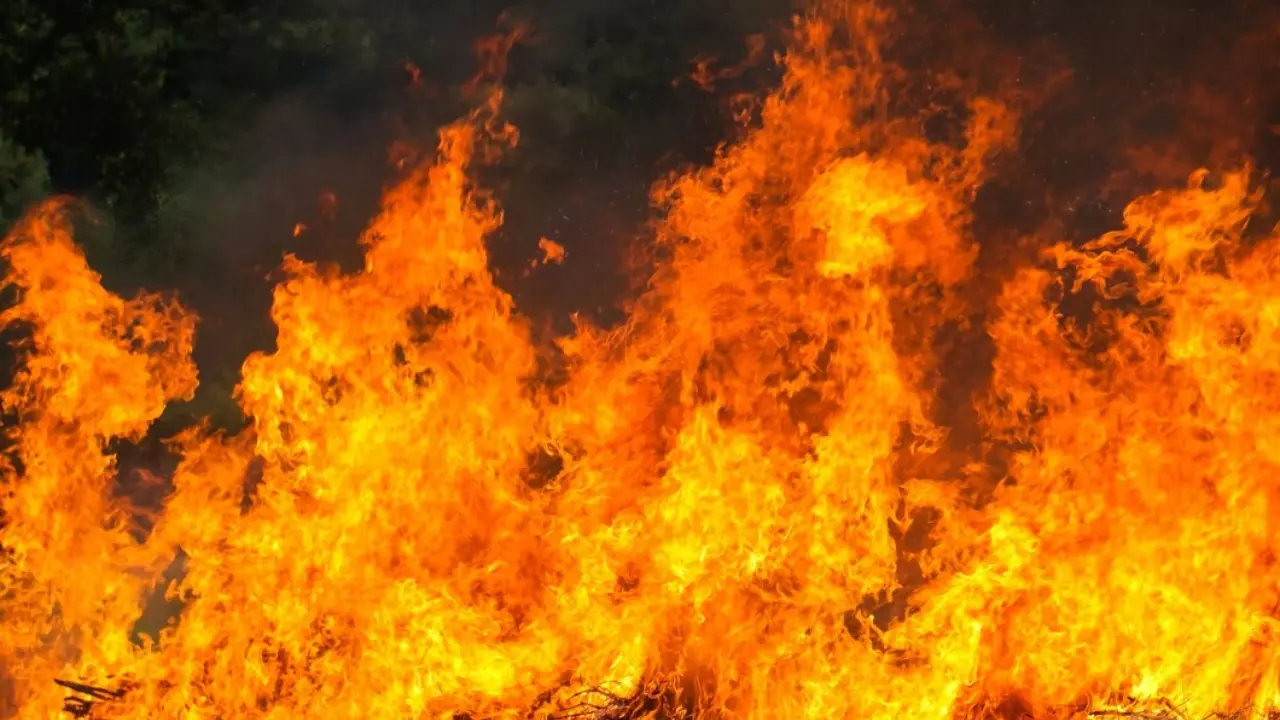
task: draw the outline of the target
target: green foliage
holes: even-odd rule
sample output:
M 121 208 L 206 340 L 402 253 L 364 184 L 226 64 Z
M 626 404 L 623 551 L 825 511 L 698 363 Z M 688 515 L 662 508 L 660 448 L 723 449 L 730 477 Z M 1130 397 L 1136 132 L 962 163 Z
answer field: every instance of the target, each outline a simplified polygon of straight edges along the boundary
M 167 437 L 206 421 L 210 427 L 233 433 L 243 428 L 245 419 L 234 397 L 235 379 L 221 376 L 210 378 L 203 371 L 200 385 L 194 398 L 190 401 L 170 404 L 154 425 L 153 432 L 160 437 Z
M 45 159 L 51 189 L 87 197 L 110 218 L 110 245 L 127 256 L 120 263 L 159 280 L 191 254 L 180 240 L 195 201 L 169 189 L 181 186 L 182 174 L 229 154 L 236 133 L 268 100 L 318 79 L 354 88 L 387 84 L 389 70 L 411 61 L 429 69 L 470 64 L 468 47 L 504 9 L 532 24 L 536 39 L 521 60 L 522 76 L 511 78 L 511 112 L 525 130 L 529 167 L 556 166 L 558 156 L 577 158 L 584 135 L 607 137 L 670 109 L 677 101 L 671 81 L 688 73 L 694 56 L 738 52 L 745 29 L 790 4 L 781 0 L 741 0 L 729 13 L 718 0 L 656 5 L 646 0 L 555 0 L 551 2 L 479 0 L 473 6 L 362 0 L 179 0 L 166 4 L 137 0 L 104 3 L 99 0 L 5 0 L 0 9 L 0 134 Z
M 110 3 L 82 0 L 52 3 L 29 0 L 8 0 L 0 5 L 0 130 L 24 146 L 44 151 L 55 189 L 91 196 L 117 219 L 133 244 L 160 245 L 146 226 L 176 168 L 192 165 L 225 146 L 228 133 L 262 101 L 330 65 L 365 68 L 373 61 L 371 33 L 340 13 L 342 5 L 312 0 L 281 0 L 261 3 L 181 2 L 163 5 L 137 0 Z
M 44 158 L 39 151 L 29 151 L 0 132 L 0 233 L 4 232 L 32 204 L 41 200 L 50 193 L 50 179 Z
M 520 85 L 507 92 L 502 112 L 520 129 L 521 140 L 515 151 L 504 157 L 504 169 L 509 177 L 547 176 L 572 172 L 578 153 L 566 153 L 566 148 L 588 136 L 606 134 L 615 135 L 624 131 L 621 117 L 587 89 L 580 86 L 567 86 L 544 80 Z
M 515 11 L 514 20 L 533 28 L 533 34 L 513 67 L 505 109 L 521 131 L 521 146 L 509 162 L 523 174 L 534 172 L 569 174 L 588 157 L 593 165 L 618 154 L 618 146 L 657 135 L 672 135 L 666 143 L 670 149 L 703 144 L 703 139 L 690 125 L 713 122 L 719 101 L 688 80 L 697 61 L 716 57 L 727 65 L 743 60 L 747 37 L 783 22 L 794 5 L 787 0 L 736 0 L 731 4 L 708 0 L 657 5 L 647 0 L 610 0 L 582 4 L 527 2 Z

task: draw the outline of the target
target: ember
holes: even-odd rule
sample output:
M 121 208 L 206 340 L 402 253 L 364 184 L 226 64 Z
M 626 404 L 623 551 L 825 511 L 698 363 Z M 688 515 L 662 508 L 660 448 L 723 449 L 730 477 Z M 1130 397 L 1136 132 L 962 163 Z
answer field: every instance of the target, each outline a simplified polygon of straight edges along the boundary
M 148 517 L 113 494 L 118 443 L 142 438 L 168 405 L 195 393 L 194 316 L 163 294 L 125 299 L 107 292 L 73 241 L 63 201 L 34 210 L 3 243 L 9 283 L 21 292 L 0 323 L 27 328 L 21 368 L 2 403 L 17 418 L 0 498 L 0 675 L 19 717 L 182 718 L 591 718 L 595 720 L 786 718 L 1280 718 L 1280 369 L 1280 231 L 1256 227 L 1265 210 L 1261 179 L 1244 161 L 1129 200 L 1122 225 L 1091 240 L 1056 236 L 981 296 L 974 198 L 1020 141 L 1021 117 L 1038 100 L 1015 86 L 911 76 L 882 54 L 895 17 L 883 6 L 849 0 L 797 21 L 781 86 L 763 100 L 757 122 L 708 166 L 672 178 L 656 189 L 658 267 L 618 328 L 585 322 L 547 349 L 494 278 L 486 245 L 503 216 L 469 171 L 513 137 L 493 102 L 441 132 L 438 157 L 389 191 L 363 238 L 364 268 L 346 274 L 287 257 L 274 297 L 277 349 L 246 360 L 236 396 L 251 425 L 233 437 L 196 425 L 169 441 L 181 460 L 162 508 Z M 184 567 L 165 593 L 181 609 L 158 637 L 134 641 L 139 615 L 179 553 Z M 897 103 L 925 86 L 962 96 L 955 138 L 926 132 L 937 112 Z M 968 329 L 995 347 L 983 378 L 958 377 L 945 338 Z M 949 425 L 940 386 L 967 383 L 975 440 Z M 533 272 L 566 256 L 549 240 Z M 541 380 L 548 355 L 564 368 L 556 382 Z

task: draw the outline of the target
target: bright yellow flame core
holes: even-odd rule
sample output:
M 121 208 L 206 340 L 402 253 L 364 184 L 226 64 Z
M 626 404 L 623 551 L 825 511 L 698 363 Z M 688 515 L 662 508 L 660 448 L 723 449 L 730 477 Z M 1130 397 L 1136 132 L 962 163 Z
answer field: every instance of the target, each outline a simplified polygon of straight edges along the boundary
M 938 330 L 970 316 L 959 292 L 976 253 L 968 207 L 992 154 L 1016 143 L 1014 107 L 991 97 L 975 97 L 963 148 L 926 142 L 918 121 L 879 114 L 887 75 L 873 38 L 881 15 L 863 9 L 840 18 L 864 44 L 837 50 L 829 22 L 802 23 L 783 86 L 764 103 L 762 125 L 707 168 L 673 180 L 654 197 L 667 212 L 659 240 L 671 253 L 621 329 L 608 333 L 586 326 L 560 341 L 569 380 L 553 389 L 534 381 L 545 359 L 491 274 L 484 242 L 501 217 L 467 182 L 466 164 L 486 134 L 471 120 L 443 132 L 440 159 L 391 191 L 366 237 L 366 269 L 341 276 L 289 258 L 274 301 L 278 349 L 246 361 L 238 397 L 253 427 L 232 439 L 196 427 L 174 441 L 183 461 L 149 535 L 132 531 L 132 509 L 113 496 L 113 438 L 138 438 L 169 402 L 194 392 L 193 317 L 158 295 L 124 301 L 101 289 L 53 204 L 30 215 L 4 243 L 4 256 L 21 298 L 2 318 L 31 328 L 22 371 L 2 400 L 16 419 L 14 464 L 4 467 L 0 569 L 0 710 L 24 718 L 50 718 L 63 702 L 56 676 L 131 688 L 123 702 L 97 704 L 102 718 L 517 718 L 581 712 L 584 704 L 669 690 L 667 701 L 707 718 L 944 718 L 976 716 L 1010 699 L 1042 717 L 1173 702 L 1190 713 L 1278 707 L 1276 480 L 1280 475 L 1280 233 L 1245 243 L 1241 235 L 1258 202 L 1246 170 L 1133 201 L 1123 230 L 1083 246 L 1059 245 L 1006 282 L 987 330 L 997 349 L 990 393 L 977 408 L 989 445 L 1005 453 L 1007 480 L 977 500 L 984 459 L 949 460 L 946 430 L 933 424 Z M 170 590 L 186 607 L 152 647 L 129 640 L 146 595 L 180 548 L 186 573 Z M 530 455 L 541 449 L 564 462 L 556 477 L 530 482 Z M 1051 297 L 1092 292 L 1089 317 L 1064 318 Z M 864 612 L 877 598 L 902 610 L 877 632 Z M 902 538 L 922 513 L 934 517 L 927 550 Z M 924 577 L 904 596 L 910 566 Z M 248 474 L 262 478 L 245 500 Z

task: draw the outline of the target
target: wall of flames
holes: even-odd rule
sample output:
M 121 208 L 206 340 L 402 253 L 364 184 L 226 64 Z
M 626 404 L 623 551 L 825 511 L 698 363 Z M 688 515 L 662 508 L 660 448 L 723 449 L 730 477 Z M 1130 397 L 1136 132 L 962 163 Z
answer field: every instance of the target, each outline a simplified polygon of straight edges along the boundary
M 782 86 L 762 100 L 758 125 L 708 167 L 674 178 L 655 191 L 660 262 L 623 326 L 579 329 L 542 349 L 491 273 L 484 240 L 501 225 L 500 209 L 467 178 L 471 158 L 507 137 L 486 109 L 443 131 L 437 160 L 390 191 L 365 236 L 365 268 L 346 275 L 287 258 L 274 302 L 278 349 L 248 358 L 237 395 L 252 427 L 232 438 L 196 426 L 171 441 L 182 460 L 162 508 L 149 514 L 114 495 L 116 442 L 141 437 L 167 404 L 195 392 L 194 317 L 162 294 L 123 299 L 107 292 L 74 243 L 60 202 L 33 211 L 2 245 L 18 300 L 0 321 L 28 329 L 20 372 L 2 402 L 18 421 L 0 495 L 0 711 L 19 718 L 55 717 L 65 702 L 57 677 L 124 691 L 91 711 L 108 718 L 845 718 L 1062 717 L 1102 711 L 1266 714 L 1280 707 L 1280 534 L 1280 234 L 1249 225 L 1263 199 L 1247 166 L 1133 199 L 1121 228 L 1086 243 L 1061 241 L 1009 275 L 980 321 L 964 291 L 979 251 L 970 208 L 999 154 L 1017 147 L 1021 98 L 1016 92 L 970 93 L 962 141 L 930 141 L 920 116 L 892 111 L 899 76 L 880 54 L 881 8 L 847 2 L 797 23 Z M 989 387 L 975 401 L 983 441 L 959 449 L 937 419 L 942 332 L 977 322 L 997 347 Z M 130 636 L 145 600 L 179 551 L 186 571 L 168 590 L 184 607 L 173 625 L 140 646 Z M 909 528 L 927 522 L 927 543 L 906 542 Z

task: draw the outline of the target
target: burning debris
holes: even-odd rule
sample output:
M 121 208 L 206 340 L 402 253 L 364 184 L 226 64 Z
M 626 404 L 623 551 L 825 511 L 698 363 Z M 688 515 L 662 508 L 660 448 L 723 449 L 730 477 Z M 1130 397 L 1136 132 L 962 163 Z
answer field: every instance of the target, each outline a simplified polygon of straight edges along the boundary
M 2 244 L 8 284 L 21 292 L 0 323 L 30 328 L 17 378 L 2 396 L 14 460 L 0 464 L 0 675 L 20 718 L 111 717 L 769 720 L 785 718 L 1273 718 L 1280 709 L 1280 484 L 1280 232 L 1255 227 L 1266 206 L 1256 172 L 1245 162 L 1132 196 L 1119 226 L 1091 240 L 1063 238 L 1053 224 L 1023 261 L 1006 268 L 983 254 L 974 204 L 1021 142 L 1022 117 L 1041 101 L 1017 82 L 901 68 L 890 59 L 895 14 L 870 0 L 830 1 L 797 21 L 781 86 L 760 102 L 756 122 L 710 164 L 659 185 L 653 273 L 618 328 L 578 327 L 546 348 L 491 272 L 486 240 L 501 227 L 502 212 L 475 182 L 472 164 L 512 140 L 491 103 L 441 133 L 438 157 L 389 191 L 363 239 L 364 268 L 345 274 L 286 257 L 275 296 L 276 348 L 245 360 L 237 396 L 250 427 L 232 436 L 197 425 L 172 438 L 173 490 L 140 531 L 135 509 L 113 494 L 117 443 L 142 438 L 168 405 L 195 392 L 194 317 L 166 295 L 121 298 L 102 288 L 55 203 L 33 212 Z M 152 643 L 132 639 L 140 608 L 161 589 L 177 610 Z M 131 678 L 115 690 L 60 678 Z M 564 247 L 546 242 L 543 264 L 564 261 Z M 982 372 L 962 369 L 965 355 L 982 355 Z M 182 576 L 162 579 L 180 553 Z
M 645 718 L 660 718 L 664 720 L 682 720 L 696 716 L 691 709 L 669 690 L 659 685 L 644 688 L 626 696 L 618 695 L 604 688 L 592 688 L 576 691 L 569 695 L 556 707 L 548 710 L 548 704 L 553 701 L 553 693 L 547 693 L 540 697 L 537 707 L 528 713 L 526 717 L 548 720 L 641 720 Z M 75 718 L 89 718 L 102 717 L 101 708 L 113 702 L 117 707 L 128 702 L 127 695 L 133 684 L 124 683 L 114 690 L 56 678 L 53 683 L 71 693 L 64 700 L 63 711 Z M 455 714 L 451 720 L 486 720 L 466 714 Z
M 64 701 L 63 711 L 76 718 L 88 718 L 93 716 L 95 705 L 99 703 L 107 703 L 121 700 L 127 695 L 127 689 L 110 690 L 102 688 L 65 680 L 55 679 L 57 685 L 72 692 Z
M 645 687 L 627 696 L 618 695 L 604 688 L 591 688 L 572 692 L 559 706 L 549 709 L 554 693 L 546 693 L 525 717 L 547 720 L 684 720 L 699 717 L 696 700 L 687 695 L 683 698 L 660 684 Z M 1031 714 L 1018 703 L 1001 705 L 996 712 L 983 715 L 991 720 L 1084 720 L 1089 717 L 1102 720 L 1280 720 L 1280 711 L 1255 712 L 1251 707 L 1228 713 L 1214 712 L 1204 715 L 1193 715 L 1187 707 L 1165 699 L 1146 700 L 1128 699 L 1107 702 L 1104 707 L 1089 703 L 1052 708 L 1042 715 Z M 64 711 L 76 718 L 100 717 L 94 709 L 104 703 L 118 703 L 125 698 L 129 684 L 122 685 L 126 689 L 112 690 L 59 679 L 54 682 L 72 693 L 65 701 Z M 486 720 L 486 718 L 456 713 L 451 720 Z

